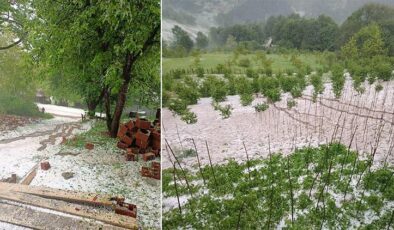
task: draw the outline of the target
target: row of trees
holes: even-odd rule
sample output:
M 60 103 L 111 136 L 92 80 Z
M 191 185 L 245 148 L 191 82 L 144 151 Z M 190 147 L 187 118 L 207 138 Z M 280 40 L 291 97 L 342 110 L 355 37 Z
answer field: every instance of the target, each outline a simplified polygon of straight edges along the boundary
M 77 95 L 83 98 L 91 115 L 99 106 L 103 105 L 106 113 L 108 130 L 114 138 L 117 133 L 120 120 L 129 92 L 130 85 L 133 90 L 146 89 L 148 84 L 159 85 L 160 79 L 160 1 L 142 0 L 137 2 L 123 1 L 93 1 L 77 0 L 72 2 L 64 0 L 55 1 L 49 0 L 22 0 L 6 4 L 10 21 L 18 16 L 19 20 L 14 28 L 20 27 L 23 33 L 17 34 L 23 48 L 33 61 L 31 67 L 36 78 L 43 84 L 48 85 L 52 92 L 65 98 Z M 150 99 L 155 100 L 159 105 L 160 97 L 160 87 L 153 87 L 153 92 L 148 90 Z

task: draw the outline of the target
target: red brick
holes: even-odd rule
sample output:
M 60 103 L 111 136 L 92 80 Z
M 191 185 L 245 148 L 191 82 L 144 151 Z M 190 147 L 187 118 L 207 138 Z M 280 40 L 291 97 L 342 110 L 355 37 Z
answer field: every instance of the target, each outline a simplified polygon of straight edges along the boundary
M 158 162 L 154 162 L 156 161 L 152 162 L 152 168 L 156 168 L 160 169 L 161 168 L 161 164 Z
M 146 177 L 151 177 L 151 172 L 149 168 L 147 167 L 141 167 L 141 172 L 140 170 L 141 176 Z
M 126 135 L 122 137 L 121 140 L 123 143 L 127 144 L 127 146 L 131 146 L 133 142 L 133 138 Z
M 121 138 L 126 135 L 127 131 L 128 131 L 128 127 L 125 125 L 120 125 L 117 136 L 119 138 Z
M 160 132 L 159 132 L 155 130 L 156 131 L 151 132 L 151 135 L 150 135 L 152 138 L 152 140 L 159 140 L 160 142 L 161 136 Z
M 126 125 L 128 129 L 128 130 L 132 130 L 135 126 L 134 121 L 130 120 L 132 121 L 129 121 Z
M 146 149 L 148 146 L 148 141 L 144 141 L 137 139 L 136 140 L 136 145 L 142 149 Z
M 151 134 L 149 130 L 145 130 L 139 129 L 135 136 L 135 138 L 138 140 L 140 140 L 144 142 L 148 142 L 150 135 Z
M 148 120 L 144 119 L 137 118 L 135 124 L 135 126 L 141 129 L 149 129 L 151 125 L 151 124 Z
M 157 150 L 161 149 L 161 141 L 159 140 L 153 140 L 151 143 L 151 145 L 152 149 Z

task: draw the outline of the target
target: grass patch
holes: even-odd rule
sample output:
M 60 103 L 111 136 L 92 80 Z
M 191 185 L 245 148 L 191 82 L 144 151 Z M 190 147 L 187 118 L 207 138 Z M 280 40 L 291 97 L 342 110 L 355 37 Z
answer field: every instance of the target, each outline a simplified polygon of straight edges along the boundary
M 111 137 L 107 135 L 108 130 L 107 129 L 105 121 L 97 120 L 92 124 L 92 128 L 86 132 L 79 134 L 76 135 L 73 139 L 67 140 L 66 145 L 67 146 L 75 148 L 80 148 L 80 149 L 84 148 L 86 143 L 92 143 L 96 146 L 113 146 L 113 148 L 116 148 L 117 139 L 115 138 L 111 138 Z

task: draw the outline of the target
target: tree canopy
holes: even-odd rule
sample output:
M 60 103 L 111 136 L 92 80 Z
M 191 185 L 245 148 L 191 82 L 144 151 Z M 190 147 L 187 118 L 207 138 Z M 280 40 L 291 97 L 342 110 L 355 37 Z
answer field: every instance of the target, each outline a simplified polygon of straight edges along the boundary
M 34 68 L 38 70 L 36 77 L 40 77 L 47 84 L 54 94 L 67 99 L 79 97 L 84 100 L 91 114 L 95 111 L 98 104 L 105 104 L 107 119 L 107 124 L 112 136 L 116 136 L 120 120 L 126 101 L 130 85 L 133 90 L 140 86 L 150 84 L 155 81 L 154 86 L 159 81 L 160 59 L 160 1 L 142 0 L 138 1 L 78 0 L 71 1 L 61 0 L 56 1 L 48 0 L 26 0 L 20 5 L 32 10 L 24 17 L 24 28 L 27 32 L 27 38 L 25 43 L 34 62 Z M 160 93 L 158 87 L 154 87 L 151 99 L 159 101 L 157 97 Z

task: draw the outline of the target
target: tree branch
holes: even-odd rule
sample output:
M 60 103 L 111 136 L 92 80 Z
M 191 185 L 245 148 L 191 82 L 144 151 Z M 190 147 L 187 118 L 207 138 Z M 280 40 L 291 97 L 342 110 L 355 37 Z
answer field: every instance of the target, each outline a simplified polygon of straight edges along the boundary
M 145 42 L 141 50 L 137 52 L 137 53 L 133 55 L 133 60 L 135 60 L 140 54 L 144 52 L 150 47 L 158 41 L 156 40 L 155 39 L 155 38 L 157 34 L 160 30 L 160 25 L 157 25 L 151 32 L 149 36 Z
M 9 49 L 21 43 L 22 41 L 22 39 L 19 39 L 19 40 L 9 45 L 2 47 L 0 47 L 0 50 L 4 50 Z

